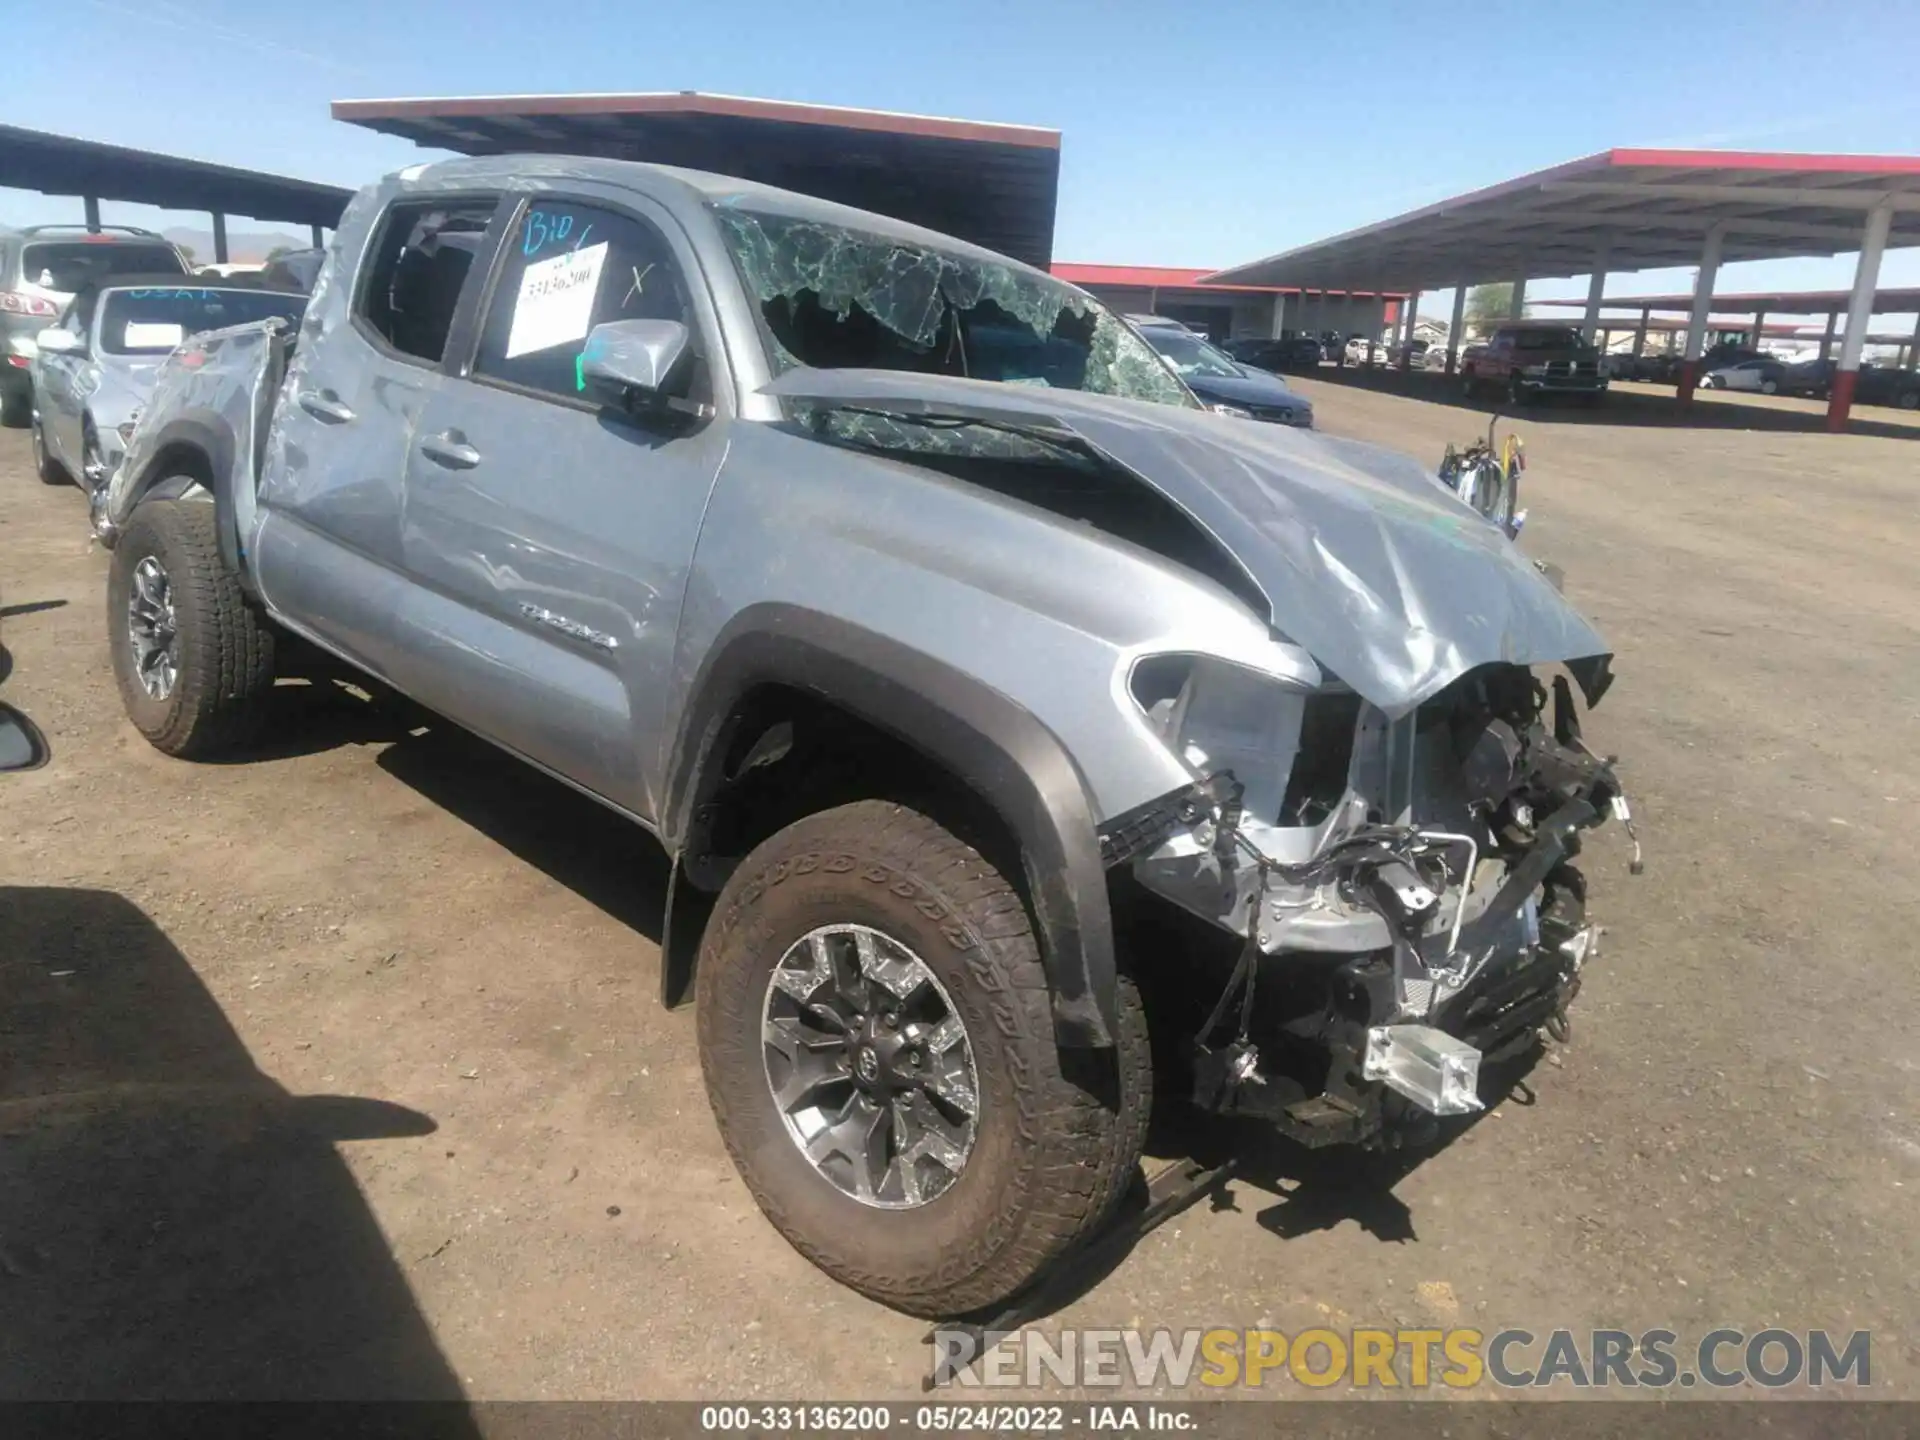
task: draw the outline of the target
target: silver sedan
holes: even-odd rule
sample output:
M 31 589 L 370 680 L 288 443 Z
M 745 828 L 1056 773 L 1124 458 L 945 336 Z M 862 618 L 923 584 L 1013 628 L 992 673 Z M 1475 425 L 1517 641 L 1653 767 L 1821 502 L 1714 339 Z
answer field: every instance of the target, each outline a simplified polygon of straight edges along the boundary
M 40 478 L 51 484 L 76 480 L 91 493 L 104 486 L 116 467 L 162 363 L 185 338 L 195 333 L 278 316 L 299 324 L 306 297 L 247 287 L 183 283 L 178 276 L 145 280 L 132 279 L 78 292 L 54 325 L 40 332 L 32 373 L 34 458 Z

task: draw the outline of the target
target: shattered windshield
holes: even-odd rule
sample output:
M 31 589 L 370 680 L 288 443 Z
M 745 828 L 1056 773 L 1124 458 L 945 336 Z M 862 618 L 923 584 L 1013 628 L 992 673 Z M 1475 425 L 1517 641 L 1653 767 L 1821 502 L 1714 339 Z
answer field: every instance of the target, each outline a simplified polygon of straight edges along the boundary
M 1157 355 L 1117 317 L 1073 288 L 1019 266 L 929 248 L 870 231 L 720 205 L 713 211 L 749 292 L 758 302 L 774 368 L 878 368 L 1079 390 L 1193 408 L 1198 404 Z

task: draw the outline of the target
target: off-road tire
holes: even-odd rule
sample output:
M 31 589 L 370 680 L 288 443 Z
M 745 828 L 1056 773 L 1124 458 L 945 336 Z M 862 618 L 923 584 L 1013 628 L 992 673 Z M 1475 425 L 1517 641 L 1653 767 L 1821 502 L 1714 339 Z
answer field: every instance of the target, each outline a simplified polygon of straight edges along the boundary
M 1022 1290 L 1110 1214 L 1136 1174 L 1152 1101 L 1151 1060 L 1146 1026 L 1133 985 L 1122 980 L 1117 1043 L 1112 1050 L 1063 1050 L 1055 1045 L 1048 985 L 1027 911 L 1012 883 L 975 850 L 921 812 L 868 799 L 805 817 L 758 846 L 735 871 L 719 897 L 700 950 L 697 990 L 699 1049 L 709 1101 L 734 1163 L 765 1214 L 794 1247 L 832 1277 L 870 1297 L 918 1316 L 947 1317 L 977 1312 Z M 794 942 L 818 926 L 838 923 L 870 925 L 910 948 L 934 972 L 966 1026 L 979 1082 L 980 1109 L 973 1149 L 959 1177 L 937 1199 L 911 1210 L 871 1208 L 839 1190 L 806 1160 L 785 1129 L 766 1080 L 760 1031 L 770 972 Z
M 63 466 L 52 457 L 46 446 L 42 425 L 34 424 L 32 428 L 32 445 L 35 472 L 43 484 L 54 486 L 63 486 L 71 483 L 71 478 Z
M 151 501 L 138 507 L 113 553 L 108 586 L 108 637 L 118 689 L 129 719 L 154 747 L 172 756 L 196 759 L 213 757 L 244 745 L 258 733 L 274 679 L 274 635 L 268 620 L 248 601 L 218 552 L 214 506 L 206 501 Z M 175 610 L 177 680 L 165 700 L 151 697 L 139 681 L 127 632 L 128 603 L 134 569 L 148 555 L 155 556 L 169 578 Z

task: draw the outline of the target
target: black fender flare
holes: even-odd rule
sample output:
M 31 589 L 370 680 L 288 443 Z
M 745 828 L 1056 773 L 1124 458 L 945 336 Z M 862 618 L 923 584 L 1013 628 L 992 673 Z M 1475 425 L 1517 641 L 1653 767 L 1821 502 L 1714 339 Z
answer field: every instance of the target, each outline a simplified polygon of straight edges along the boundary
M 209 473 L 204 483 L 215 508 L 217 540 L 222 561 L 239 580 L 243 591 L 253 596 L 253 588 L 242 561 L 238 533 L 238 518 L 230 488 L 234 459 L 234 437 L 230 428 L 189 413 L 170 420 L 153 441 L 154 459 L 136 483 L 128 506 L 128 515 L 146 500 L 179 498 L 179 493 L 165 484 L 174 477 L 159 461 L 180 447 L 192 448 L 206 457 Z
M 684 996 L 699 938 L 686 933 L 690 910 L 704 923 L 700 897 L 684 877 L 681 859 L 695 812 L 718 783 L 718 744 L 736 703 L 754 687 L 772 682 L 821 696 L 901 740 L 949 770 L 993 808 L 1017 838 L 1051 992 L 1056 1039 L 1063 1048 L 1107 1047 L 1113 1043 L 1116 1008 L 1116 970 L 1113 922 L 1096 822 L 1079 769 L 1057 737 L 1035 716 L 1001 691 L 905 644 L 843 620 L 796 607 L 764 603 L 742 611 L 721 631 L 690 690 L 667 767 L 660 833 L 674 859 L 662 945 L 662 997 L 671 1005 Z

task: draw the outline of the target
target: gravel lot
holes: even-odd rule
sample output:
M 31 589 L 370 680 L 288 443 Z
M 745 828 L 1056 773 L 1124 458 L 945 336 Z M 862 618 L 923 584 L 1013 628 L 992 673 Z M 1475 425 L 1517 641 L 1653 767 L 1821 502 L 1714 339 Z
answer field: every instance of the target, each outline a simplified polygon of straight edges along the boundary
M 928 1364 L 920 1325 L 838 1288 L 792 1252 L 755 1211 L 716 1137 L 699 1083 L 690 1013 L 658 1009 L 655 946 L 665 865 L 646 838 L 582 799 L 443 726 L 410 732 L 349 698 L 288 685 L 272 748 L 239 764 L 193 767 L 153 753 L 122 720 L 106 661 L 102 553 L 89 547 L 81 494 L 35 481 L 23 432 L 0 433 L 0 625 L 12 660 L 3 695 L 40 721 L 56 750 L 52 766 L 0 782 L 0 1396 L 912 1397 Z M 1617 832 L 1593 843 L 1588 868 L 1608 940 L 1576 1011 L 1574 1043 L 1462 1137 L 1407 1169 L 1259 1144 L 1227 1210 L 1188 1212 L 1046 1324 L 1092 1326 L 1467 1324 L 1479 1327 L 1872 1328 L 1875 1390 L 1920 1398 L 1920 1053 L 1913 1044 L 1920 900 L 1919 435 L 1879 415 L 1871 435 L 1808 434 L 1814 406 L 1708 400 L 1701 428 L 1668 425 L 1665 402 L 1623 394 L 1599 414 L 1549 408 L 1527 417 L 1529 549 L 1565 568 L 1569 592 L 1617 646 L 1619 682 L 1589 726 L 1597 747 L 1620 753 L 1643 825 L 1649 873 L 1631 880 Z M 1323 427 L 1431 456 L 1485 424 L 1482 414 L 1391 389 L 1308 379 Z

